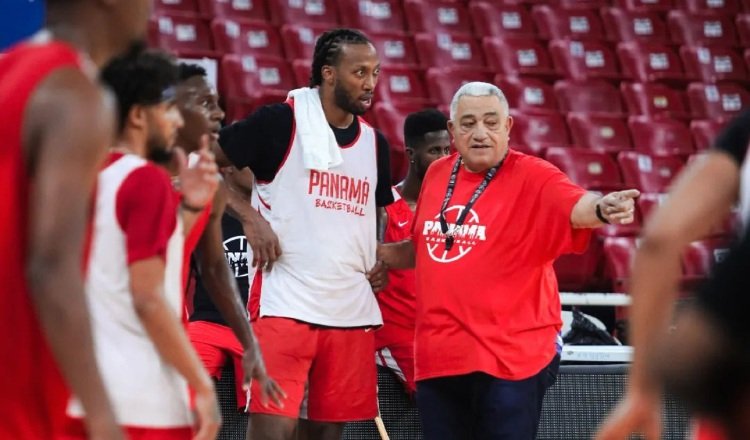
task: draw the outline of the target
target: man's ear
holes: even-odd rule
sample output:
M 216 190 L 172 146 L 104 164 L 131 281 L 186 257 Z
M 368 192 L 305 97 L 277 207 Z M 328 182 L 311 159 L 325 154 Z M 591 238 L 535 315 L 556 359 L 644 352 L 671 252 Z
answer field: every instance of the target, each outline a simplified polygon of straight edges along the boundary
M 129 111 L 128 116 L 126 122 L 126 126 L 131 126 L 135 128 L 142 128 L 146 126 L 147 122 L 147 112 L 144 106 L 138 105 L 133 105 Z
M 334 67 L 329 65 L 324 65 L 321 70 L 322 78 L 323 82 L 328 83 L 326 84 L 332 85 L 335 81 L 336 72 Z

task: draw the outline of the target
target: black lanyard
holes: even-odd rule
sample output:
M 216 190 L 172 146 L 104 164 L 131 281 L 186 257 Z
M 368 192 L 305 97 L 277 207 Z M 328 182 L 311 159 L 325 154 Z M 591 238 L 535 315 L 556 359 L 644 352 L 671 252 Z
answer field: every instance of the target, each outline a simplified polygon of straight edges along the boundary
M 454 166 L 451 173 L 446 191 L 446 194 L 439 215 L 440 224 L 442 233 L 446 236 L 445 243 L 445 250 L 448 251 L 452 248 L 455 238 L 455 234 L 465 220 L 467 215 L 486 188 L 504 162 L 505 157 L 495 166 L 488 170 L 483 180 L 475 190 L 472 196 L 458 217 L 453 228 L 450 231 L 445 216 L 445 212 L 452 197 L 454 191 L 459 170 L 463 160 L 459 157 Z

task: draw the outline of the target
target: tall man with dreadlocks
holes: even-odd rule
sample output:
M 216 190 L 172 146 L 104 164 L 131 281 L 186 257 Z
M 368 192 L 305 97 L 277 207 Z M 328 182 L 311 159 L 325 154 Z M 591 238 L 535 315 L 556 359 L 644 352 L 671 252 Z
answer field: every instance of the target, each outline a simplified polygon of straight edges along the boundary
M 337 29 L 324 33 L 317 41 L 312 66 L 310 87 L 291 91 L 286 102 L 262 107 L 244 120 L 221 130 L 220 147 L 237 168 L 249 167 L 256 177 L 251 201 L 278 235 L 282 252 L 270 270 L 259 267 L 251 288 L 251 299 L 259 297 L 259 317 L 253 324 L 270 373 L 289 394 L 284 406 L 264 406 L 255 399 L 251 402 L 250 438 L 254 440 L 285 440 L 294 438 L 300 416 L 308 420 L 303 428 L 312 439 L 340 439 L 345 422 L 375 418 L 377 411 L 373 327 L 383 324 L 373 290 L 379 290 L 387 277 L 384 269 L 376 263 L 376 207 L 393 203 L 388 159 L 389 147 L 384 137 L 360 117 L 370 108 L 380 68 L 379 59 L 371 42 L 360 31 Z M 299 410 L 307 389 L 306 415 Z M 252 396 L 258 391 L 253 383 Z

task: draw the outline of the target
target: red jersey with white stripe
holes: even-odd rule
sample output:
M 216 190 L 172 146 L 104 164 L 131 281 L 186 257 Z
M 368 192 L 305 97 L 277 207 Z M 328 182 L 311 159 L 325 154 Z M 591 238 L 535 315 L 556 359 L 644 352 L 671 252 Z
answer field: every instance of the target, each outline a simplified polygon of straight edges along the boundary
M 31 439 L 52 438 L 55 421 L 59 421 L 63 414 L 68 392 L 47 344 L 31 302 L 26 276 L 26 268 L 28 240 L 30 179 L 27 173 L 22 141 L 24 119 L 30 99 L 41 83 L 58 69 L 82 69 L 79 53 L 70 46 L 60 42 L 25 43 L 15 47 L 0 58 L 0 199 L 4 207 L 0 210 L 0 278 L 2 285 L 0 292 L 0 323 L 4 335 L 0 339 L 0 364 L 3 370 L 0 379 L 0 439 Z
M 376 296 L 380 307 L 384 325 L 375 333 L 376 343 L 376 350 L 394 343 L 407 342 L 413 342 L 414 337 L 416 298 L 415 294 L 416 286 L 415 275 L 413 269 L 405 270 L 389 270 L 389 281 L 387 287 Z M 384 242 L 398 242 L 411 238 L 411 231 L 414 215 L 409 205 L 394 187 L 393 192 L 395 202 L 385 207 L 387 218 L 384 237 Z
M 182 256 L 184 248 L 184 237 L 181 219 L 178 215 L 178 199 L 164 170 L 142 158 L 132 154 L 112 153 L 98 178 L 93 237 L 86 288 L 92 324 L 96 357 L 106 388 L 109 392 L 118 422 L 124 426 L 146 428 L 170 428 L 191 426 L 192 422 L 186 381 L 174 368 L 164 362 L 150 338 L 136 312 L 130 287 L 129 265 L 156 257 L 165 261 L 164 296 L 176 317 L 181 316 L 183 308 L 182 271 Z M 69 415 L 78 418 L 84 415 L 78 401 L 73 400 L 68 409 Z

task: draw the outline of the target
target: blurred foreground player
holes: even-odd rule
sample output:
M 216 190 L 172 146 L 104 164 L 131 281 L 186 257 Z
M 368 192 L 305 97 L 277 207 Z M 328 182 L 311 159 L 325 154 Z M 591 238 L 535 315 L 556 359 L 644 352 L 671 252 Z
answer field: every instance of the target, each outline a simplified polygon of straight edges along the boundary
M 279 405 L 284 394 L 275 382 L 268 378 L 260 350 L 251 329 L 247 309 L 247 267 L 245 262 L 243 289 L 239 290 L 235 278 L 243 279 L 236 271 L 231 270 L 225 252 L 226 233 L 242 236 L 242 225 L 224 213 L 229 190 L 221 184 L 212 201 L 201 216 L 204 221 L 195 225 L 187 236 L 192 243 L 186 243 L 186 254 L 191 270 L 193 284 L 189 288 L 194 289 L 193 310 L 188 327 L 190 339 L 203 363 L 212 377 L 219 378 L 227 354 L 234 359 L 238 408 L 246 405 L 245 393 L 252 377 L 259 383 L 261 395 L 257 397 L 264 401 L 270 397 Z M 179 65 L 179 82 L 176 88 L 176 103 L 186 123 L 178 130 L 178 144 L 192 155 L 199 151 L 202 139 L 209 138 L 212 144 L 216 144 L 224 113 L 218 102 L 219 98 L 215 89 L 208 84 L 205 70 L 198 66 L 183 63 Z M 249 205 L 238 208 L 247 210 L 249 215 L 260 216 Z M 229 227 L 233 232 L 222 230 Z
M 3 288 L 0 298 L 0 320 L 6 333 L 0 340 L 0 362 L 3 366 L 0 378 L 0 439 L 49 439 L 62 422 L 69 393 L 64 382 L 78 395 L 87 412 L 86 429 L 91 439 L 117 439 L 121 437 L 94 358 L 90 326 L 83 292 L 82 267 L 85 229 L 94 180 L 107 146 L 111 144 L 114 121 L 112 101 L 100 88 L 95 78 L 98 70 L 114 56 L 144 37 L 150 10 L 150 0 L 47 0 L 47 28 L 32 39 L 10 49 L 0 60 L 0 198 L 4 207 L 0 212 L 0 278 Z
M 726 218 L 734 204 L 739 202 L 742 223 L 747 227 L 750 216 L 750 164 L 747 154 L 750 137 L 750 109 L 746 109 L 731 121 L 714 142 L 714 147 L 700 159 L 692 162 L 677 177 L 667 200 L 652 216 L 645 226 L 641 244 L 635 256 L 631 278 L 631 332 L 635 349 L 627 393 L 616 409 L 603 425 L 597 437 L 598 440 L 618 440 L 628 438 L 631 432 L 642 432 L 648 440 L 661 438 L 661 407 L 662 381 L 653 374 L 654 359 L 659 352 L 658 341 L 663 341 L 669 330 L 681 272 L 681 255 L 689 243 L 707 236 L 713 228 Z M 722 433 L 715 433 L 703 423 L 699 423 L 696 435 L 698 440 L 722 439 Z M 747 312 L 731 300 L 727 305 L 742 313 Z M 725 299 L 729 293 L 715 292 Z M 738 287 L 745 281 L 737 278 Z
M 184 154 L 174 155 L 172 149 L 183 120 L 174 102 L 177 68 L 171 59 L 158 52 L 141 52 L 117 58 L 102 72 L 103 81 L 117 94 L 119 109 L 119 135 L 98 178 L 91 257 L 86 287 L 93 323 L 96 354 L 107 388 L 111 394 L 118 422 L 124 427 L 130 439 L 214 439 L 220 420 L 213 382 L 192 348 L 180 318 L 183 310 L 182 267 L 184 232 L 212 198 L 217 186 L 216 167 L 210 152 L 202 151 L 194 167 L 186 168 Z M 178 160 L 180 195 L 173 190 L 168 173 L 156 164 L 169 160 Z M 77 438 L 75 419 L 84 413 L 74 399 L 68 411 L 73 418 L 66 433 L 72 438 Z M 194 424 L 188 386 L 192 389 L 196 415 Z

